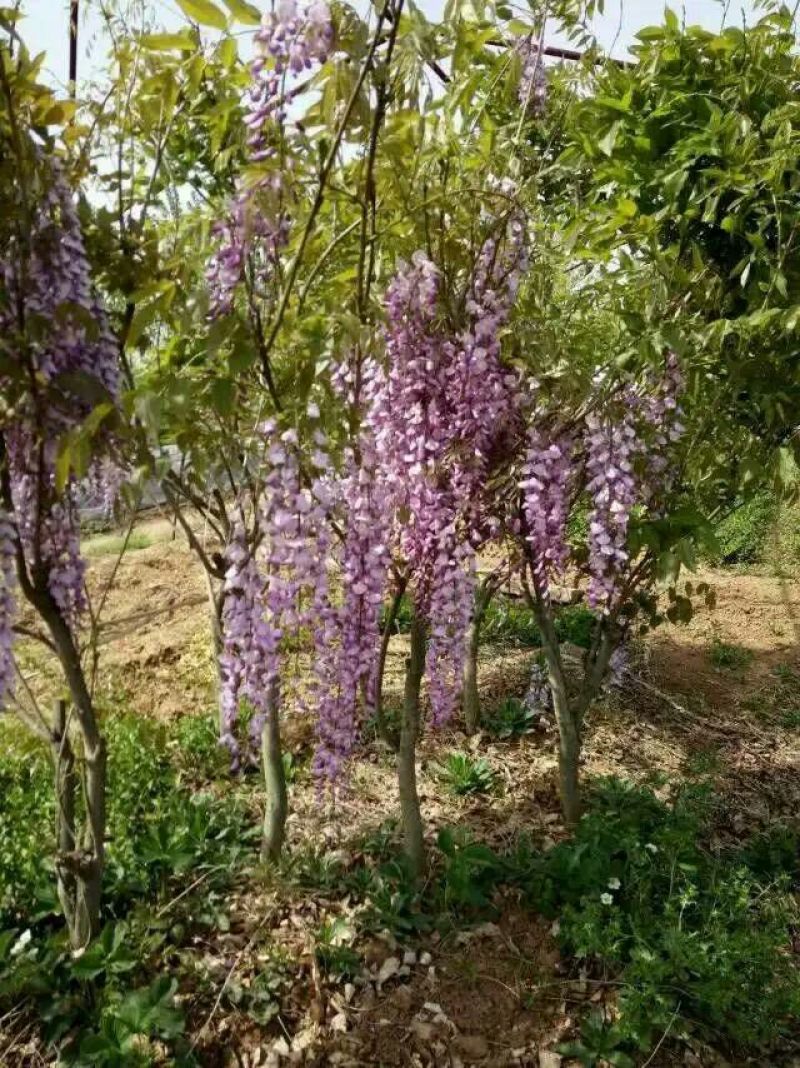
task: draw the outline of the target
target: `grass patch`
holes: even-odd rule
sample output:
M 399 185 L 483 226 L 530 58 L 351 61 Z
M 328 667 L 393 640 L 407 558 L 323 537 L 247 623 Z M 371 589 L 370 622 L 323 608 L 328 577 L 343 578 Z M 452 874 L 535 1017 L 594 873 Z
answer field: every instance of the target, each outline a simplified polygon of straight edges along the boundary
M 0 729 L 0 942 L 0 1015 L 24 1001 L 36 1018 L 42 1040 L 64 1065 L 143 1066 L 153 1063 L 158 1047 L 168 1049 L 171 1063 L 190 1065 L 183 1015 L 175 1000 L 178 984 L 162 961 L 201 934 L 227 926 L 226 891 L 237 870 L 256 861 L 258 829 L 248 813 L 242 791 L 229 782 L 222 795 L 199 776 L 212 765 L 198 766 L 197 755 L 211 753 L 195 722 L 181 729 L 174 747 L 162 725 L 127 713 L 107 716 L 102 724 L 108 743 L 108 839 L 103 904 L 103 932 L 80 957 L 70 954 L 55 892 L 52 771 L 45 749 L 5 723 Z M 197 879 L 199 891 L 179 897 Z M 191 778 L 184 770 L 193 763 Z
M 571 837 L 544 851 L 523 838 L 500 854 L 459 827 L 440 829 L 427 878 L 415 885 L 402 859 L 396 824 L 383 824 L 344 851 L 314 843 L 287 856 L 275 876 L 285 889 L 353 903 L 347 921 L 322 914 L 314 938 L 314 956 L 321 971 L 337 983 L 360 973 L 366 936 L 389 930 L 402 942 L 496 916 L 507 896 L 560 923 L 558 936 L 567 965 L 618 990 L 613 1025 L 589 1012 L 567 1054 L 587 1063 L 641 1064 L 664 1035 L 688 1032 L 726 1048 L 735 1064 L 745 1057 L 772 1064 L 770 1051 L 790 1034 L 800 1009 L 800 978 L 790 936 L 797 925 L 798 835 L 785 827 L 718 855 L 702 845 L 710 822 L 708 793 L 687 787 L 668 805 L 648 790 L 612 779 L 597 782 L 587 795 L 586 814 Z M 78 958 L 69 953 L 54 897 L 52 875 L 40 860 L 51 853 L 53 804 L 48 755 L 19 732 L 2 727 L 0 759 L 0 1016 L 24 1000 L 50 1050 L 64 1065 L 146 1065 L 166 1057 L 169 1063 L 193 1065 L 182 1007 L 189 984 L 196 1004 L 205 990 L 180 961 L 228 929 L 230 881 L 256 862 L 257 822 L 247 810 L 247 798 L 220 768 L 211 717 L 187 717 L 169 737 L 161 724 L 119 713 L 103 722 L 109 741 L 109 841 L 102 935 Z M 272 951 L 251 987 L 232 980 L 221 1004 L 263 1026 L 276 1016 L 297 964 Z M 454 752 L 439 765 L 450 789 L 467 796 L 494 789 L 495 772 L 483 758 Z M 206 992 L 213 1003 L 220 991 L 212 983 Z M 180 897 L 198 879 L 199 889 Z
M 774 495 L 763 492 L 741 503 L 714 528 L 718 549 L 712 559 L 712 563 L 727 566 L 761 563 L 766 553 L 769 537 L 777 516 L 777 506 Z
M 81 546 L 83 554 L 87 557 L 112 556 L 119 556 L 124 546 L 126 552 L 135 551 L 150 547 L 154 542 L 152 538 L 144 532 L 138 531 L 133 531 L 130 536 L 125 547 L 125 536 L 120 534 L 104 534 L 93 537 L 84 541 Z

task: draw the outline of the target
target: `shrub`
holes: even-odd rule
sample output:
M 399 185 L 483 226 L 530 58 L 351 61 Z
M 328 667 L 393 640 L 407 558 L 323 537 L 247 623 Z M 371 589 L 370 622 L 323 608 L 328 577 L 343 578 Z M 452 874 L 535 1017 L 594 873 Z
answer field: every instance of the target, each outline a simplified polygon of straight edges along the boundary
M 588 649 L 591 643 L 592 632 L 597 619 L 593 612 L 585 606 L 580 604 L 567 606 L 559 610 L 555 619 L 555 626 L 556 634 L 560 642 L 570 642 L 579 647 Z
M 763 559 L 769 534 L 776 517 L 776 500 L 770 493 L 762 492 L 743 502 L 716 526 L 715 535 L 719 548 L 714 557 L 714 562 L 729 565 L 758 563 Z

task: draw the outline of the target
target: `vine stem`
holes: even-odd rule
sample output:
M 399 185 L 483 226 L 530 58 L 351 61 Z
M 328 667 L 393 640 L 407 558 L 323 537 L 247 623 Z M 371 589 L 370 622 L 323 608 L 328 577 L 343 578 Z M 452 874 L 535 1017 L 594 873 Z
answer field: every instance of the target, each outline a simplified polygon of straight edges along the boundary
M 318 216 L 324 202 L 328 179 L 333 168 L 348 124 L 368 74 L 373 66 L 375 55 L 382 40 L 381 33 L 390 9 L 388 1 L 381 12 L 369 51 L 349 98 L 335 136 L 320 171 L 318 185 L 308 218 L 304 227 L 297 251 L 288 269 L 285 283 L 274 318 L 261 350 L 262 360 L 268 360 L 284 321 L 296 279 Z

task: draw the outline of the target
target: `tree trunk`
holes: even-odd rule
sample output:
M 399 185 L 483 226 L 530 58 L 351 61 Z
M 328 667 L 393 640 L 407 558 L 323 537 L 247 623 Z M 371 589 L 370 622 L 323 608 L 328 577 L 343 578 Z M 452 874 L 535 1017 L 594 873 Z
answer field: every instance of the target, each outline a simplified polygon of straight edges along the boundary
M 261 734 L 262 761 L 266 795 L 263 826 L 262 847 L 262 860 L 266 863 L 274 863 L 279 859 L 285 839 L 285 829 L 288 812 L 288 799 L 280 735 L 277 695 L 277 682 L 271 683 L 267 714 Z
M 61 860 L 73 854 L 76 844 L 76 832 L 75 825 L 77 780 L 74 754 L 68 733 L 65 701 L 59 699 L 55 706 L 51 746 L 54 768 L 55 804 L 55 830 L 57 854 L 55 864 L 58 895 L 65 917 L 72 913 L 75 897 L 75 874 Z
M 73 849 L 58 856 L 61 884 L 65 890 L 74 884 L 74 891 L 66 895 L 63 904 L 71 944 L 74 949 L 84 948 L 99 929 L 101 893 L 105 856 L 106 804 L 106 742 L 100 732 L 91 696 L 87 686 L 79 652 L 71 631 L 49 595 L 37 594 L 38 603 L 32 601 L 47 624 L 54 642 L 72 698 L 75 718 L 83 749 L 81 770 L 85 808 L 81 838 L 73 828 Z M 57 719 L 62 719 L 60 710 Z
M 98 736 L 93 745 L 84 737 L 83 779 L 86 810 L 82 839 L 82 851 L 84 860 L 80 867 L 76 891 L 75 944 L 80 947 L 85 946 L 99 929 L 99 923 L 104 863 L 104 845 L 106 818 L 107 754 L 105 739 Z
M 481 721 L 481 709 L 478 685 L 478 657 L 482 627 L 493 592 L 488 578 L 481 583 L 476 591 L 474 609 L 467 636 L 467 652 L 464 669 L 462 699 L 465 723 L 466 734 L 473 734 L 479 729 Z
M 559 647 L 552 616 L 552 606 L 537 589 L 534 601 L 526 589 L 526 594 L 531 602 L 542 637 L 543 649 L 548 667 L 548 677 L 559 734 L 559 787 L 561 804 L 565 822 L 568 827 L 575 827 L 580 817 L 580 799 L 579 766 L 581 746 L 580 720 L 577 709 L 570 703 Z
M 398 752 L 399 740 L 394 733 L 390 730 L 386 722 L 383 709 L 383 687 L 385 668 L 389 645 L 407 583 L 405 579 L 399 579 L 398 583 L 384 623 L 376 673 L 374 698 L 376 727 L 378 736 L 386 743 L 393 752 Z
M 416 743 L 419 730 L 421 681 L 424 670 L 426 650 L 426 634 L 424 622 L 415 615 L 411 625 L 410 640 L 410 652 L 406 664 L 405 688 L 400 737 L 397 759 L 398 781 L 405 853 L 414 878 L 420 877 L 424 866 L 425 854 L 423 827 L 416 781 Z
M 579 765 L 581 750 L 581 741 L 575 713 L 569 701 L 562 673 L 556 679 L 550 669 L 548 661 L 548 673 L 554 708 L 559 734 L 559 784 L 561 804 L 565 822 L 568 827 L 574 827 L 580 818 L 581 806 L 579 776 Z
M 54 770 L 57 800 L 57 879 L 72 949 L 83 949 L 99 928 L 101 895 L 105 856 L 106 806 L 106 744 L 100 729 L 78 644 L 49 588 L 47 568 L 37 558 L 29 571 L 21 541 L 17 539 L 16 554 L 17 577 L 24 596 L 46 625 L 61 666 L 71 699 L 76 731 L 82 742 L 82 761 L 81 770 L 85 811 L 80 839 L 76 828 L 75 754 L 71 750 L 65 707 L 61 704 L 57 707 L 52 742 L 56 758 Z M 0 433 L 0 487 L 3 501 L 13 509 L 9 473 L 4 461 L 5 441 Z
M 223 584 L 217 592 L 212 577 L 204 567 L 209 603 L 209 615 L 212 638 L 216 684 L 215 688 L 217 703 L 218 729 L 221 738 L 226 732 L 227 728 L 225 724 L 222 699 L 223 687 L 223 681 L 221 663 L 224 645 L 222 621 L 225 593 Z

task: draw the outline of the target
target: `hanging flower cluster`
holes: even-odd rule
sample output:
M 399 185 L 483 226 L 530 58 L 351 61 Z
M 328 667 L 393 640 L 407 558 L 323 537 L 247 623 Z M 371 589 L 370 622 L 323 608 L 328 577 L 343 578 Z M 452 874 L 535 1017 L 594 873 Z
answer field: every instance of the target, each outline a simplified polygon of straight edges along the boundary
M 548 83 L 541 50 L 532 34 L 518 42 L 516 48 L 522 67 L 518 89 L 519 103 L 531 117 L 540 117 L 545 113 L 548 90 Z
M 253 257 L 260 287 L 265 289 L 273 275 L 281 249 L 287 244 L 291 222 L 286 209 L 288 160 L 277 160 L 280 127 L 285 118 L 285 102 L 292 96 L 287 84 L 301 73 L 325 62 L 333 44 L 334 32 L 327 4 L 317 0 L 302 10 L 294 0 L 280 0 L 273 11 L 264 15 L 261 28 L 255 36 L 255 57 L 251 65 L 251 84 L 246 97 L 245 125 L 248 132 L 247 148 L 250 163 L 258 166 L 275 159 L 277 166 L 265 171 L 260 170 L 245 183 L 241 181 L 225 218 L 214 222 L 213 233 L 218 240 L 218 247 L 210 259 L 206 275 L 210 294 L 210 314 L 213 319 L 231 312 L 236 289 L 242 280 L 248 257 Z
M 667 358 L 663 374 L 659 379 L 654 375 L 649 376 L 642 403 L 643 416 L 652 431 L 646 458 L 646 474 L 643 492 L 647 499 L 654 497 L 658 488 L 662 497 L 669 492 L 674 480 L 674 474 L 670 460 L 670 449 L 684 434 L 683 413 L 680 403 L 680 396 L 684 388 L 684 380 L 676 354 L 671 352 Z
M 13 645 L 13 626 L 16 608 L 15 597 L 16 575 L 15 559 L 16 551 L 16 535 L 9 516 L 0 509 L 0 711 L 4 708 L 7 702 L 13 694 L 15 669 L 12 649 Z
M 589 516 L 589 576 L 588 601 L 591 606 L 605 612 L 611 608 L 619 591 L 618 578 L 628 561 L 627 538 L 631 512 L 638 499 L 634 462 L 640 451 L 640 439 L 635 425 L 633 412 L 628 407 L 622 417 L 612 422 L 609 418 L 593 413 L 587 416 L 585 433 L 587 490 L 593 502 Z
M 274 115 L 281 122 L 285 117 L 281 95 L 285 90 L 286 75 L 295 76 L 312 69 L 315 63 L 324 64 L 332 48 L 334 35 L 329 8 L 324 2 L 316 0 L 303 10 L 295 0 L 280 0 L 274 10 L 263 15 L 261 28 L 255 36 L 256 58 L 251 67 L 252 85 L 250 91 L 250 107 L 246 122 L 252 132 L 251 148 L 259 152 L 263 146 L 258 133 L 267 119 Z
M 551 438 L 534 423 L 528 433 L 526 456 L 520 486 L 523 492 L 523 506 L 526 523 L 526 537 L 531 547 L 534 578 L 543 597 L 548 598 L 550 579 L 563 574 L 567 563 L 568 551 L 566 533 L 571 501 L 572 483 L 574 478 L 573 455 L 575 444 L 573 435 L 565 430 Z
M 236 739 L 235 726 L 243 698 L 252 706 L 248 759 L 254 759 L 266 715 L 279 715 L 280 687 L 286 642 L 297 638 L 304 627 L 311 627 L 317 634 L 324 629 L 328 599 L 327 559 L 329 550 L 328 520 L 331 497 L 324 477 L 313 478 L 309 487 L 301 483 L 296 430 L 279 433 L 273 421 L 263 424 L 266 472 L 263 495 L 255 517 L 257 535 L 249 537 L 240 523 L 226 552 L 228 567 L 225 580 L 226 595 L 223 612 L 222 707 L 225 727 L 222 740 L 231 750 L 235 766 L 245 758 Z
M 4 430 L 16 528 L 28 562 L 45 568 L 51 595 L 67 622 L 73 627 L 85 607 L 84 564 L 79 552 L 79 528 L 75 484 L 71 481 L 59 494 L 56 482 L 56 461 L 60 436 L 82 422 L 92 412 L 91 391 L 80 388 L 88 380 L 103 387 L 112 403 L 118 402 L 120 385 L 118 349 L 104 310 L 94 294 L 78 216 L 70 189 L 56 168 L 53 179 L 36 210 L 29 239 L 29 256 L 16 254 L 3 265 L 1 273 L 9 303 L 0 316 L 0 328 L 10 339 L 11 352 L 18 343 L 18 372 L 36 384 L 17 400 L 11 421 Z M 103 484 L 115 466 L 98 462 L 89 476 Z M 44 325 L 19 339 L 19 322 Z M 26 266 L 24 279 L 17 275 L 22 262 Z
M 415 252 L 410 265 L 401 264 L 386 293 L 386 367 L 373 364 L 367 369 L 365 423 L 374 441 L 381 476 L 387 487 L 393 520 L 392 536 L 413 577 L 416 607 L 428 621 L 429 639 L 426 665 L 433 720 L 443 724 L 456 708 L 463 670 L 466 632 L 473 607 L 476 549 L 492 528 L 481 505 L 483 483 L 517 420 L 519 381 L 500 361 L 500 331 L 507 321 L 525 265 L 524 226 L 513 217 L 501 241 L 487 240 L 482 248 L 466 301 L 467 325 L 460 335 L 452 336 L 438 318 L 439 271 L 423 252 Z
M 460 338 L 451 376 L 453 395 L 452 436 L 461 446 L 453 472 L 454 487 L 464 504 L 481 501 L 480 489 L 498 451 L 508 447 L 511 434 L 516 429 L 520 399 L 520 376 L 501 362 L 501 332 L 507 321 L 517 295 L 521 278 L 528 266 L 524 224 L 520 216 L 514 215 L 507 222 L 503 241 L 488 238 L 482 246 L 477 262 L 474 280 L 466 302 L 468 325 Z M 508 194 L 514 191 L 512 186 L 502 191 Z
M 322 605 L 323 632 L 315 635 L 315 657 L 319 666 L 318 709 L 318 746 L 313 766 L 318 777 L 332 782 L 337 779 L 357 740 L 359 725 L 359 706 L 368 712 L 375 706 L 375 681 L 380 630 L 379 621 L 389 564 L 387 509 L 386 491 L 377 474 L 374 454 L 369 447 L 369 440 L 365 435 L 362 439 L 359 459 L 348 457 L 345 476 L 339 483 L 338 494 L 345 516 L 344 543 L 341 549 L 341 603 L 335 610 L 330 604 Z
M 380 475 L 390 499 L 395 524 L 393 532 L 401 553 L 416 576 L 420 593 L 428 590 L 438 544 L 452 517 L 452 499 L 440 476 L 450 438 L 450 407 L 445 385 L 447 367 L 452 364 L 453 345 L 444 339 L 435 322 L 439 273 L 424 253 L 417 252 L 409 265 L 402 265 L 388 287 L 386 298 L 387 325 L 386 338 L 387 361 L 385 369 L 374 361 L 365 367 L 364 395 L 366 400 L 365 427 L 373 442 Z
M 658 514 L 658 505 L 672 485 L 675 477 L 672 449 L 684 432 L 680 402 L 683 380 L 676 356 L 670 353 L 662 376 L 648 375 L 641 385 L 628 384 L 618 396 L 594 408 L 574 429 L 560 430 L 553 414 L 533 405 L 527 437 L 527 449 L 519 482 L 532 570 L 539 594 L 547 599 L 550 580 L 564 571 L 568 563 L 566 531 L 572 500 L 579 485 L 584 487 L 590 499 L 588 541 L 589 605 L 605 614 L 615 606 L 621 593 L 620 580 L 629 561 L 628 534 L 633 508 L 646 505 L 653 514 Z
M 272 623 L 267 621 L 263 579 L 249 547 L 243 526 L 238 524 L 226 552 L 225 598 L 222 623 L 224 639 L 220 662 L 222 681 L 221 706 L 225 728 L 221 740 L 231 751 L 234 767 L 239 768 L 242 757 L 235 731 L 241 700 L 246 697 L 255 712 L 251 720 L 250 756 L 257 751 L 261 724 L 269 711 L 270 698 L 274 695 L 278 677 L 276 666 L 280 633 Z
M 434 562 L 431 593 L 427 608 L 429 627 L 426 667 L 432 719 L 435 726 L 440 726 L 449 721 L 456 712 L 462 684 L 465 655 L 465 638 L 473 611 L 476 567 L 475 552 L 472 546 L 454 540 L 443 542 Z

